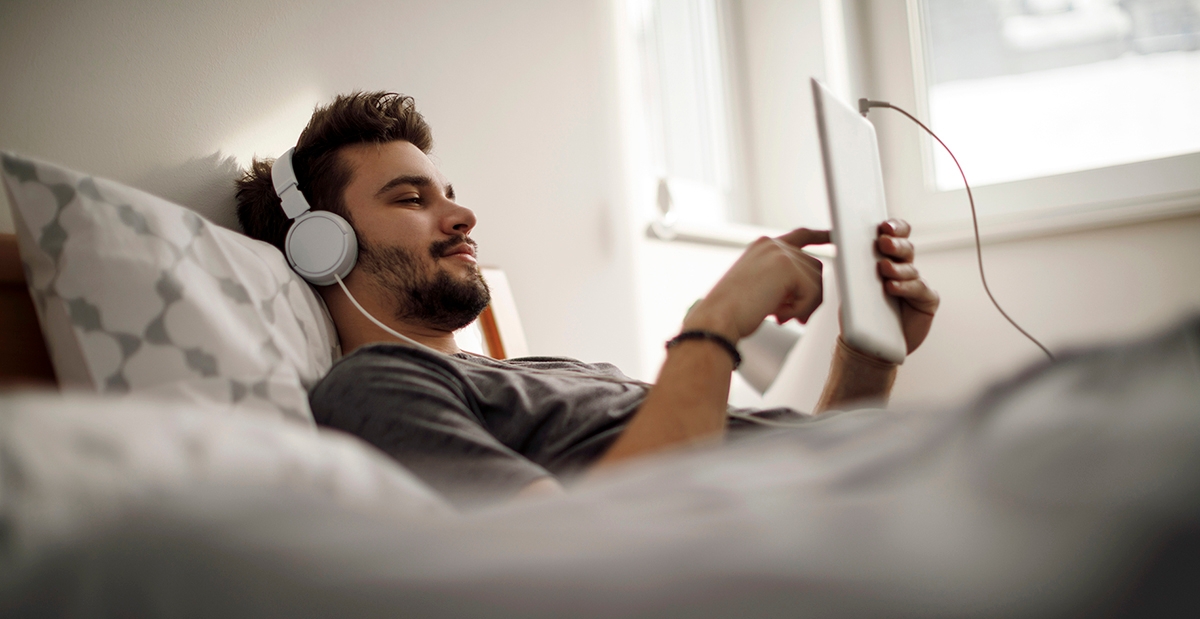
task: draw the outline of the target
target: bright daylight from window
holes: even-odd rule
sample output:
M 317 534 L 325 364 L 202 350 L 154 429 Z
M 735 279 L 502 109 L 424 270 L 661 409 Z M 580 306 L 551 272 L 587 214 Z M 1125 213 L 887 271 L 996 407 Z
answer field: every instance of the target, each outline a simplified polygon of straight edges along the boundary
M 1200 151 L 1200 0 L 928 0 L 923 3 L 927 92 L 931 125 L 954 150 L 973 185 L 999 183 L 1161 158 Z M 962 182 L 952 161 L 942 152 L 935 153 L 936 186 L 942 190 L 958 188 Z

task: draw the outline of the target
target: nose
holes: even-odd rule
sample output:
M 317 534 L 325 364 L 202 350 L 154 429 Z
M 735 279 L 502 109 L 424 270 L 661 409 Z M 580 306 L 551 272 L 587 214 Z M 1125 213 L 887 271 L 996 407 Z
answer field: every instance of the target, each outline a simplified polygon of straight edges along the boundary
M 449 235 L 468 235 L 473 229 L 476 223 L 476 218 L 474 212 L 470 209 L 460 205 L 452 200 L 448 200 L 448 210 L 442 221 L 443 232 Z

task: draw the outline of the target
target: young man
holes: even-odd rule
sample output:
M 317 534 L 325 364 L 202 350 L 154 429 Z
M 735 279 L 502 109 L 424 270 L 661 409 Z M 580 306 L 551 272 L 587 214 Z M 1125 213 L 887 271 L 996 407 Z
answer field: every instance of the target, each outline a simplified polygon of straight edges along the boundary
M 354 93 L 316 110 L 295 149 L 293 163 L 299 186 L 313 208 L 341 214 L 358 233 L 359 261 L 343 283 L 370 315 L 432 351 L 406 345 L 364 316 L 337 285 L 318 289 L 334 320 L 345 355 L 309 396 L 317 422 L 358 435 L 389 454 L 460 505 L 518 495 L 562 492 L 558 479 L 631 458 L 689 445 L 714 443 L 749 425 L 742 416 L 731 420 L 726 403 L 737 341 L 753 332 L 765 318 L 806 321 L 822 301 L 821 262 L 799 251 L 806 245 L 829 243 L 828 231 L 798 229 L 780 237 L 758 239 L 687 316 L 653 387 L 629 381 L 614 366 L 543 357 L 498 362 L 460 352 L 452 333 L 470 323 L 486 306 L 490 297 L 475 260 L 474 212 L 456 203 L 453 188 L 427 156 L 433 144 L 429 128 L 409 98 L 392 93 Z M 886 291 L 901 300 L 903 326 L 910 353 L 927 335 L 939 300 L 914 269 L 908 224 L 894 220 L 880 224 L 878 245 Z M 886 399 L 895 376 L 896 366 L 851 349 L 840 340 L 817 412 L 860 399 Z M 272 186 L 269 162 L 255 161 L 238 186 L 239 218 L 246 233 L 282 248 L 289 223 Z M 755 411 L 765 417 L 802 419 L 794 410 Z

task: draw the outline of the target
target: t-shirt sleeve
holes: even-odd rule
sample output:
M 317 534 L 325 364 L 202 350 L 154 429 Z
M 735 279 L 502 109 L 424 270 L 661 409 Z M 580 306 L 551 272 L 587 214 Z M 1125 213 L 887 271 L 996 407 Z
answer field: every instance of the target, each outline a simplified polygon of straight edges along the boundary
M 317 422 L 359 436 L 387 453 L 455 504 L 462 507 L 508 498 L 535 480 L 550 475 L 547 471 L 506 446 L 487 430 L 464 379 L 448 364 L 434 358 L 426 359 L 407 350 L 399 355 L 365 351 L 341 362 L 311 391 L 310 403 Z

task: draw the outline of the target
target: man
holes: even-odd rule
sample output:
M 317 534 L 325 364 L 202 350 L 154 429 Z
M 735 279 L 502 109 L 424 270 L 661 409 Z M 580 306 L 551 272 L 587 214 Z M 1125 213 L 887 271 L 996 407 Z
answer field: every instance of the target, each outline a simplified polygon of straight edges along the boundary
M 611 366 L 557 358 L 529 358 L 501 363 L 460 352 L 452 335 L 484 310 L 490 297 L 476 264 L 473 211 L 456 203 L 453 189 L 427 155 L 432 147 L 431 131 L 409 98 L 392 93 L 354 93 L 316 110 L 295 149 L 293 163 L 299 186 L 314 209 L 333 211 L 348 220 L 358 235 L 359 262 L 343 283 L 368 314 L 432 351 L 405 344 L 366 317 L 337 285 L 319 288 L 336 326 L 345 356 L 309 396 L 317 422 L 358 435 L 387 452 L 458 504 L 562 491 L 559 479 L 628 459 L 690 445 L 713 443 L 748 425 L 743 414 L 731 421 L 726 401 L 737 354 L 732 344 L 753 332 L 766 317 L 805 322 L 822 301 L 821 262 L 801 252 L 802 246 L 829 243 L 829 232 L 803 229 L 755 242 L 687 316 L 653 387 L 634 383 Z M 940 298 L 917 275 L 907 223 L 893 220 L 880 225 L 878 245 L 886 292 L 900 299 L 909 353 L 918 347 L 928 332 Z M 817 412 L 862 399 L 886 399 L 897 366 L 854 350 L 840 340 Z M 282 248 L 289 223 L 271 184 L 270 162 L 255 161 L 238 186 L 239 218 L 246 233 Z M 802 419 L 794 410 L 758 411 L 758 416 Z

